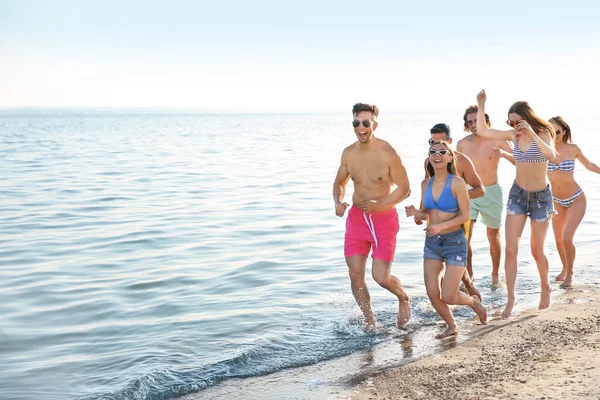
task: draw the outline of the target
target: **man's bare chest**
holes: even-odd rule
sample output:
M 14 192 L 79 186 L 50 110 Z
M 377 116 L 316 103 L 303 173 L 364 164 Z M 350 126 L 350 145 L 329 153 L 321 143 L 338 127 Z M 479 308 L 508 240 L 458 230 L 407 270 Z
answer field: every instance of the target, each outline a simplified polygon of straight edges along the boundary
M 354 183 L 367 183 L 365 182 L 379 183 L 388 182 L 390 179 L 390 170 L 389 165 L 385 161 L 372 158 L 372 159 L 353 160 L 348 166 L 350 176 Z

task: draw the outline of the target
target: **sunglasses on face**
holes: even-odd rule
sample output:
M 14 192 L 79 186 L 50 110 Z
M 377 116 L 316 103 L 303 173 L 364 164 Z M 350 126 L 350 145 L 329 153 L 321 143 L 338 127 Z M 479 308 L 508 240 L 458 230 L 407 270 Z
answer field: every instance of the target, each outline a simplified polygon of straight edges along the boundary
M 354 119 L 352 123 L 353 127 L 355 128 L 359 127 L 362 121 L 362 125 L 366 128 L 369 128 L 371 125 L 371 121 L 367 119 L 361 121 L 357 119 Z
M 555 131 L 557 135 L 559 135 L 563 133 L 560 129 L 556 129 L 556 131 Z
M 517 121 L 513 121 L 509 119 L 506 121 L 507 125 L 508 125 L 514 128 L 521 120 Z
M 467 126 L 476 125 L 477 119 L 473 119 L 475 120 L 467 120 L 466 123 Z
M 433 149 L 430 149 L 428 152 L 429 156 L 433 156 L 438 155 L 444 156 L 451 153 L 450 152 L 450 151 L 446 149 L 437 150 Z

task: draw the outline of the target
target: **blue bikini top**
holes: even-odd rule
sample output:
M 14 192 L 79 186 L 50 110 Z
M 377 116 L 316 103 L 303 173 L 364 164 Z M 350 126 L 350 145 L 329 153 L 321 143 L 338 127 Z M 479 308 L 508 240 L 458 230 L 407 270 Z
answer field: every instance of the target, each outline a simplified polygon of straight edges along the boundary
M 548 162 L 548 173 L 551 173 L 558 169 L 559 170 L 565 172 L 573 172 L 575 167 L 575 160 L 570 160 L 566 159 L 561 162 L 557 165 L 552 162 Z
M 432 193 L 432 185 L 434 178 L 430 178 L 428 186 L 425 193 L 424 202 L 424 206 L 427 210 L 431 210 L 436 209 L 448 213 L 459 212 L 458 203 L 451 191 L 451 185 L 454 174 L 449 174 L 444 184 L 444 187 L 437 201 L 434 200 Z

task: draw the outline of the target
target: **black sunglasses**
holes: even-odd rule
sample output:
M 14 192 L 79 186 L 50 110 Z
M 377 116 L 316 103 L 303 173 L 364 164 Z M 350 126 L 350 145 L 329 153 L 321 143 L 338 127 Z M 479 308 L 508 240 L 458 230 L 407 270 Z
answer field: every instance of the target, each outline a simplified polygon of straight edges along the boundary
M 430 146 L 437 142 L 438 143 L 442 141 L 440 140 L 435 140 L 432 138 L 430 138 L 428 142 Z M 442 132 L 434 132 L 434 134 L 437 133 L 444 133 Z M 448 138 L 443 141 L 447 141 L 450 139 Z
M 365 128 L 369 128 L 371 125 L 371 121 L 367 119 L 363 120 L 362 119 L 362 124 Z M 361 124 L 361 121 L 357 119 L 354 119 L 352 123 L 353 127 L 356 128 Z

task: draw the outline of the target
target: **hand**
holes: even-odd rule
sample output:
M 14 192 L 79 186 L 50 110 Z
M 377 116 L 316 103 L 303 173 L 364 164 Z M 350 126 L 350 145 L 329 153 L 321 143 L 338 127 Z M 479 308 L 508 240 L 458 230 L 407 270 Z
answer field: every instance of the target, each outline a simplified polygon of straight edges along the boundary
M 338 202 L 335 206 L 335 212 L 338 217 L 343 217 L 346 209 L 349 205 L 348 203 L 344 202 Z
M 442 229 L 440 224 L 430 224 L 425 230 L 428 236 L 433 236 L 439 233 Z
M 499 157 L 497 158 L 503 157 L 503 150 L 502 150 L 498 147 L 493 147 L 491 150 L 494 157 Z
M 477 95 L 477 101 L 479 108 L 484 107 L 487 97 L 485 91 L 486 90 L 481 90 Z
M 408 206 L 405 206 L 405 210 L 406 214 L 407 217 L 414 216 L 416 217 L 418 210 L 412 205 Z
M 366 214 L 374 212 L 378 211 L 377 210 L 377 204 L 378 204 L 376 200 L 372 200 L 362 199 L 360 202 L 360 207 L 363 211 Z
M 528 123 L 524 120 L 520 120 L 514 128 L 518 133 L 520 135 L 526 134 L 530 136 L 532 136 L 534 133 L 532 129 Z

